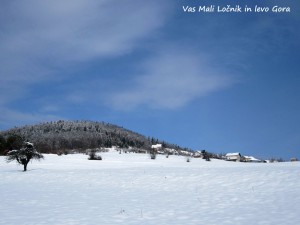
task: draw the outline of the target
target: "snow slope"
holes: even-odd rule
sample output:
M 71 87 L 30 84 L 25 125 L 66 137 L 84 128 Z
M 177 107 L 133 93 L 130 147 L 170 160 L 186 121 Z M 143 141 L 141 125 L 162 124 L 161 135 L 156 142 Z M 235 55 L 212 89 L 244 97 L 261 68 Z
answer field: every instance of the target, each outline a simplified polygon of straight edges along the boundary
M 7 164 L 4 157 L 0 157 L 0 225 L 37 225 L 62 224 L 66 225 L 121 224 L 145 224 L 149 225 L 168 224 L 184 225 L 189 224 L 286 224 L 300 224 L 300 177 L 299 173 L 300 163 L 250 164 L 230 162 L 215 160 L 208 162 L 201 159 L 193 159 L 188 163 L 184 157 L 178 156 L 171 156 L 167 158 L 160 156 L 155 160 L 151 160 L 146 154 L 119 154 L 115 152 L 102 153 L 103 161 L 88 161 L 86 155 L 68 155 L 64 156 L 46 155 L 43 161 L 34 161 L 28 165 L 28 172 L 22 172 L 22 167 L 14 163 Z

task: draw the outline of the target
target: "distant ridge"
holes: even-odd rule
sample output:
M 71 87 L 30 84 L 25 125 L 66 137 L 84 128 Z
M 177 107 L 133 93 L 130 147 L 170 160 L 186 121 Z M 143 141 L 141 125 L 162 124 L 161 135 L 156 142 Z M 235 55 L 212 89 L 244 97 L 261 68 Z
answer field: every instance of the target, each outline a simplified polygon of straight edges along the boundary
M 28 125 L 14 128 L 0 132 L 0 135 L 6 138 L 10 136 L 15 135 L 22 137 L 22 139 L 27 140 L 34 143 L 37 148 L 40 151 L 44 153 L 55 153 L 66 150 L 74 150 L 83 151 L 87 149 L 90 149 L 106 147 L 117 146 L 121 148 L 128 148 L 130 147 L 140 149 L 150 149 L 152 144 L 162 143 L 164 148 L 171 148 L 179 150 L 188 150 L 182 148 L 177 145 L 164 142 L 154 138 L 147 137 L 119 126 L 103 122 L 87 121 L 70 121 L 58 120 L 60 121 L 46 122 L 34 125 Z

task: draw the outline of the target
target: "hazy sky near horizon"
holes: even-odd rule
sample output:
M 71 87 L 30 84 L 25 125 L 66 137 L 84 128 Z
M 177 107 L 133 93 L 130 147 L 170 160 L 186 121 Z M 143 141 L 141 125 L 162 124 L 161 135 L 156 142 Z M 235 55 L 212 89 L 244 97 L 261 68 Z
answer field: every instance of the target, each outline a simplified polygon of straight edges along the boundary
M 16 126 L 60 119 L 73 120 L 94 120 L 108 122 L 122 126 L 148 136 L 152 136 L 196 150 L 205 149 L 216 153 L 225 152 L 240 152 L 244 155 L 253 155 L 264 158 L 273 157 L 300 157 L 300 45 L 300 2 L 291 0 L 153 0 L 149 1 L 129 0 L 45 0 L 11 1 L 5 0 L 0 3 L 0 131 Z M 222 7 L 229 4 L 252 7 L 256 5 L 264 7 L 287 6 L 291 8 L 291 13 L 216 13 L 188 13 L 183 11 L 183 6 L 202 6 L 211 4 Z

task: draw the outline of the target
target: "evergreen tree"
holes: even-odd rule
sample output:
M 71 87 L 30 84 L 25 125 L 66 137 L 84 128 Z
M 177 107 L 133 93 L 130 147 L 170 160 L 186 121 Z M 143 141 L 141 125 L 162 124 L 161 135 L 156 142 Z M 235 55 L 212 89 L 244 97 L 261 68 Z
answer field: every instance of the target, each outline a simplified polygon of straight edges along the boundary
M 6 141 L 4 137 L 2 136 L 0 136 L 0 155 L 3 155 L 6 147 Z
M 8 150 L 18 149 L 22 147 L 24 141 L 23 141 L 22 137 L 18 135 L 12 134 L 13 135 L 9 135 L 6 140 L 6 146 Z

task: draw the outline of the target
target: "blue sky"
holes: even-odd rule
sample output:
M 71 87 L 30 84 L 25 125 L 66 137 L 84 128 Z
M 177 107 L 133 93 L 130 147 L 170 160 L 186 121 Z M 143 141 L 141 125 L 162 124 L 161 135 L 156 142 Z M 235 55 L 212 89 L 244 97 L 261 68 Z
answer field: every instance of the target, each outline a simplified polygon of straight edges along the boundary
M 148 136 L 152 136 L 196 150 L 203 149 L 217 153 L 226 152 L 240 152 L 244 155 L 252 155 L 263 158 L 276 157 L 290 158 L 295 156 L 300 158 L 300 77 L 299 73 L 300 5 L 297 1 L 287 0 L 241 0 L 237 1 L 205 0 L 153 0 L 149 1 L 129 0 L 120 1 L 114 0 L 45 0 L 11 1 L 3 0 L 0 4 L 0 129 L 4 130 L 16 126 L 60 119 L 73 120 L 94 120 L 108 122 L 122 126 Z M 211 4 L 220 5 L 234 4 L 270 7 L 275 5 L 290 6 L 292 13 L 183 13 L 182 6 L 195 6 Z

